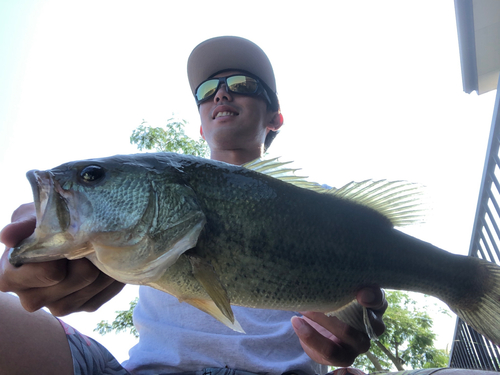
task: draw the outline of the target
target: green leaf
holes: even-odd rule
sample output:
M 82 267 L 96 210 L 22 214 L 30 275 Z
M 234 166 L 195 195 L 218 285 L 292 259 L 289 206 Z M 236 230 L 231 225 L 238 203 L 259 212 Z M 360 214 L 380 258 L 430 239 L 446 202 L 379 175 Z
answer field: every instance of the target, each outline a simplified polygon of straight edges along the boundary
M 169 118 L 164 128 L 149 126 L 145 120 L 134 130 L 130 138 L 131 144 L 136 144 L 139 150 L 154 150 L 158 152 L 172 152 L 197 156 L 204 157 L 208 156 L 208 146 L 202 138 L 195 140 L 186 135 L 184 129 L 187 124 L 186 120 L 174 118 L 176 117 Z
M 107 321 L 103 321 L 99 322 L 93 332 L 98 332 L 99 334 L 104 335 L 113 331 L 117 333 L 129 330 L 130 333 L 136 337 L 140 337 L 136 329 L 133 324 L 133 318 L 132 320 L 133 311 L 136 306 L 138 302 L 138 298 L 136 298 L 128 304 L 131 306 L 126 310 L 116 311 L 117 315 L 115 319 L 111 324 Z

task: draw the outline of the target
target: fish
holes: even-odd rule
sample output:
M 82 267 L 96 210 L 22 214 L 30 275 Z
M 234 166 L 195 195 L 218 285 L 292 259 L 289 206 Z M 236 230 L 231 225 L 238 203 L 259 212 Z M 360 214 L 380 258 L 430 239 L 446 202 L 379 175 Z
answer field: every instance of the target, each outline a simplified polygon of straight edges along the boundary
M 244 332 L 233 313 L 231 305 L 278 310 L 322 312 L 340 319 L 373 337 L 366 311 L 355 300 L 356 292 L 367 286 L 421 292 L 441 299 L 463 320 L 495 343 L 500 343 L 500 266 L 478 258 L 453 254 L 402 232 L 396 228 L 420 220 L 418 185 L 402 181 L 370 180 L 350 183 L 340 188 L 325 188 L 297 175 L 290 166 L 277 160 L 259 160 L 239 166 L 192 156 L 169 153 L 142 153 L 70 162 L 46 171 L 33 170 L 26 173 L 33 191 L 37 221 L 35 232 L 9 251 L 9 260 L 13 265 L 62 259 L 87 258 L 104 273 L 124 283 L 147 285 L 172 295 L 207 313 L 234 330 Z

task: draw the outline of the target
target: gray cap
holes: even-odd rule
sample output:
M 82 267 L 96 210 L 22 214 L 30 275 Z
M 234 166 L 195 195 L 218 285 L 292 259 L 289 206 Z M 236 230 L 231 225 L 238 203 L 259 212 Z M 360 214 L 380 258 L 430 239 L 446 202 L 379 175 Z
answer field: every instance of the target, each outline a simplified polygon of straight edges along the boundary
M 276 84 L 273 69 L 269 59 L 262 49 L 254 43 L 244 38 L 233 36 L 223 36 L 206 40 L 195 47 L 189 57 L 187 67 L 188 77 L 192 93 L 194 94 L 197 87 L 208 78 L 221 71 L 230 69 L 246 71 L 255 75 L 263 81 L 276 93 Z

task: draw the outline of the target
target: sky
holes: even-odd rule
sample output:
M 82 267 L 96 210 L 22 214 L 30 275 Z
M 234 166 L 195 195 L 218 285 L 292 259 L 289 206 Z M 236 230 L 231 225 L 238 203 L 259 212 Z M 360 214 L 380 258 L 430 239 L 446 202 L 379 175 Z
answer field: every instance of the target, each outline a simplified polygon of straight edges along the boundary
M 271 155 L 294 161 L 311 180 L 335 186 L 368 178 L 406 180 L 423 184 L 430 208 L 424 224 L 405 229 L 409 233 L 451 252 L 466 255 L 469 247 L 495 99 L 495 91 L 480 95 L 463 93 L 454 6 L 452 1 L 418 0 L 370 1 L 311 1 L 292 4 L 284 1 L 234 1 L 229 4 L 204 1 L 134 1 L 0 0 L 0 167 L 2 172 L 0 228 L 7 224 L 14 209 L 22 203 L 32 201 L 31 189 L 24 175 L 30 169 L 49 169 L 67 161 L 138 152 L 128 141 L 132 131 L 144 120 L 154 126 L 162 126 L 173 114 L 190 122 L 188 133 L 195 138 L 199 133 L 199 116 L 187 82 L 186 63 L 190 52 L 199 43 L 214 36 L 235 35 L 251 39 L 266 51 L 273 65 L 285 124 L 269 151 Z M 75 314 L 65 319 L 82 332 L 96 338 L 121 360 L 126 359 L 128 350 L 134 341 L 129 334 L 101 336 L 91 331 L 99 320 L 113 318 L 115 310 L 126 309 L 138 288 L 132 286 L 94 314 Z M 440 348 L 451 344 L 455 320 L 454 314 L 450 317 L 435 316 Z

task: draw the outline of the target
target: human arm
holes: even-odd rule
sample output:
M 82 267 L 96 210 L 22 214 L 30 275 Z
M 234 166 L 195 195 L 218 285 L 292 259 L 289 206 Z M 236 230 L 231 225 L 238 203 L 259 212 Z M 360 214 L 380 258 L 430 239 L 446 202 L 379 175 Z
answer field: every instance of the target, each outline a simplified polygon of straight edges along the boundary
M 36 218 L 34 204 L 30 203 L 21 206 L 14 211 L 11 222 L 0 233 L 0 242 L 4 243 L 7 247 L 0 260 L 0 291 L 16 293 L 19 297 L 22 305 L 28 311 L 35 311 L 45 306 L 57 317 L 79 311 L 94 311 L 121 291 L 124 285 L 101 272 L 88 259 L 69 260 L 64 259 L 47 262 L 26 264 L 19 267 L 12 266 L 8 260 L 9 249 L 15 246 L 34 231 L 36 224 Z
M 322 313 L 312 312 L 303 312 L 303 317 L 293 317 L 292 324 L 294 329 L 299 338 L 304 351 L 317 363 L 334 366 L 350 366 L 357 356 L 367 351 L 370 347 L 370 340 L 367 335 L 347 325 L 335 317 L 329 317 Z M 374 313 L 370 315 L 370 321 L 375 332 L 378 336 L 384 332 L 385 326 L 382 320 L 382 316 L 387 307 L 387 302 L 382 291 L 377 288 L 364 288 L 358 292 L 357 297 L 358 302 Z

